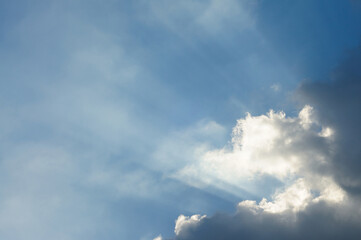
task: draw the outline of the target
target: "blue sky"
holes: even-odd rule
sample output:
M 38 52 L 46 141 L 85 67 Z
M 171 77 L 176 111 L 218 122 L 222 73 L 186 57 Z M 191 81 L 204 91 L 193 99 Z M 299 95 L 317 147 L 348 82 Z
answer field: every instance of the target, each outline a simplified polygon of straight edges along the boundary
M 313 143 L 326 151 L 329 143 L 314 136 L 330 137 L 332 131 L 337 133 L 332 143 L 342 149 L 346 146 L 348 129 L 341 127 L 345 123 L 330 112 L 349 106 L 353 113 L 360 109 L 353 98 L 334 103 L 332 99 L 343 98 L 355 85 L 358 90 L 358 79 L 346 80 L 338 76 L 348 76 L 356 70 L 344 67 L 351 61 L 358 67 L 359 56 L 349 58 L 359 49 L 361 33 L 361 4 L 357 1 L 266 1 L 262 0 L 150 1 L 84 0 L 68 1 L 4 1 L 0 2 L 0 190 L 0 239 L 152 239 L 161 234 L 164 238 L 188 239 L 181 234 L 174 234 L 175 221 L 182 214 L 189 216 L 196 214 L 212 216 L 216 213 L 233 214 L 238 203 L 247 200 L 280 199 L 275 193 L 288 186 L 310 186 L 327 200 L 326 189 L 312 184 L 309 175 L 320 177 L 308 165 L 300 170 L 286 161 L 283 170 L 272 168 L 273 160 L 293 157 L 306 160 L 308 155 L 331 160 L 329 169 L 337 169 L 339 159 L 309 145 Z M 265 157 L 262 152 L 268 145 L 274 129 L 281 129 L 285 141 L 296 136 L 297 147 L 287 148 L 291 155 L 284 156 L 273 145 L 267 150 L 272 159 Z M 354 161 L 345 160 L 349 165 L 341 172 L 330 170 L 327 180 L 347 193 L 354 180 L 342 177 L 358 175 L 351 171 Z M 257 166 L 250 161 L 238 166 L 239 158 L 247 159 L 249 155 L 262 158 Z M 316 118 L 312 118 L 311 109 L 303 106 L 307 104 L 314 107 Z M 360 159 L 357 150 L 350 159 Z M 273 108 L 276 114 L 266 115 Z M 291 121 L 302 125 L 291 126 Z M 244 169 L 234 172 L 229 169 Z M 356 120 L 349 125 L 356 126 Z

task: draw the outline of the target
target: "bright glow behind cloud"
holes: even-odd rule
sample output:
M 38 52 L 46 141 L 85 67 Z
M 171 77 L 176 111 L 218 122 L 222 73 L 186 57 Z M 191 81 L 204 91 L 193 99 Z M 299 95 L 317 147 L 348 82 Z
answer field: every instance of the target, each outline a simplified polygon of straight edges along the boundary
M 245 200 L 238 204 L 239 211 L 246 209 L 254 214 L 285 214 L 285 216 L 295 216 L 292 214 L 305 210 L 307 206 L 321 201 L 334 204 L 342 204 L 347 196 L 334 180 L 332 174 L 327 171 L 329 166 L 327 161 L 332 156 L 333 130 L 319 123 L 311 106 L 306 105 L 296 117 L 286 117 L 285 112 L 275 112 L 271 110 L 267 115 L 255 116 L 248 115 L 243 119 L 238 120 L 236 125 L 233 129 L 231 147 L 206 151 L 195 163 L 189 164 L 178 172 L 177 178 L 189 183 L 200 182 L 227 191 L 228 189 L 222 186 L 233 185 L 251 191 L 247 184 L 265 176 L 271 176 L 282 182 L 284 186 L 276 190 L 269 200 L 265 197 L 258 203 L 253 200 Z M 176 222 L 175 231 L 176 235 L 181 235 L 183 229 L 195 228 L 206 217 L 198 215 L 187 217 L 181 214 Z M 227 183 L 224 185 L 220 184 L 220 182 Z
M 328 127 L 318 123 L 312 107 L 307 105 L 299 113 L 297 117 L 286 117 L 285 112 L 275 112 L 271 110 L 267 115 L 255 116 L 248 115 L 244 118 L 237 121 L 232 133 L 232 143 L 231 147 L 205 151 L 195 162 L 189 163 L 175 175 L 179 179 L 183 180 L 197 187 L 197 182 L 201 182 L 207 186 L 212 186 L 227 191 L 234 191 L 226 188 L 230 185 L 245 189 L 251 192 L 254 190 L 247 184 L 265 176 L 274 177 L 283 183 L 284 187 L 280 188 L 271 196 L 272 200 L 268 201 L 265 197 L 258 205 L 253 201 L 243 201 L 240 205 L 272 213 L 287 211 L 299 211 L 305 208 L 309 202 L 323 200 L 335 202 L 341 202 L 345 194 L 341 189 L 327 173 L 327 159 L 331 156 L 332 136 L 333 130 Z M 262 196 L 262 192 L 253 193 Z M 326 170 L 321 173 L 320 169 Z

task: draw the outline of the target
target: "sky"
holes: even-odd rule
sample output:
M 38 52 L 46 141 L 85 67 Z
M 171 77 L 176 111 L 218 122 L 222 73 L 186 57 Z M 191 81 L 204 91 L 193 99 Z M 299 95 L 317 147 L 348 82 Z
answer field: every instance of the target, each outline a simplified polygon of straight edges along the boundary
M 61 0 L 1 0 L 0 8 L 0 238 L 9 240 L 36 239 L 70 240 L 81 239 L 98 240 L 129 239 L 133 240 L 300 239 L 356 239 L 361 233 L 361 47 L 361 3 L 357 0 L 297 0 L 293 1 L 235 0 L 170 1 L 166 0 Z

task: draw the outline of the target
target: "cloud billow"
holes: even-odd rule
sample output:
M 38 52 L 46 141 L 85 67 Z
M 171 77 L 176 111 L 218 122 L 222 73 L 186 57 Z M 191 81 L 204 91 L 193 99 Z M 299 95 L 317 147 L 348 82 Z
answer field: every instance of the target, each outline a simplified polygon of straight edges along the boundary
M 178 240 L 185 239 L 189 240 L 198 239 L 357 239 L 361 232 L 358 222 L 361 218 L 351 217 L 351 209 L 344 210 L 322 202 L 312 204 L 302 211 L 294 215 L 288 212 L 274 214 L 265 212 L 256 214 L 249 209 L 245 208 L 240 209 L 232 216 L 224 214 L 217 214 L 212 217 L 203 219 L 202 222 L 195 226 L 187 226 L 174 238 Z M 289 221 L 290 215 L 294 217 L 295 221 Z
M 175 222 L 175 240 L 207 239 L 356 239 L 361 233 L 361 213 L 359 193 L 361 192 L 361 155 L 360 144 L 361 128 L 359 124 L 361 120 L 361 90 L 361 48 L 359 48 L 335 71 L 332 82 L 306 83 L 301 86 L 298 92 L 299 101 L 307 105 L 294 117 L 286 117 L 285 113 L 270 111 L 267 115 L 255 116 L 248 115 L 244 118 L 239 120 L 233 130 L 232 146 L 219 149 L 209 149 L 193 163 L 189 163 L 178 172 L 177 178 L 188 182 L 197 181 L 223 189 L 222 181 L 234 186 L 244 185 L 248 191 L 254 190 L 248 184 L 266 176 L 271 176 L 279 180 L 283 186 L 279 188 L 268 198 L 264 197 L 259 201 L 249 200 L 241 201 L 237 206 L 237 211 L 232 215 L 220 213 L 210 217 L 198 215 L 188 217 L 180 215 Z

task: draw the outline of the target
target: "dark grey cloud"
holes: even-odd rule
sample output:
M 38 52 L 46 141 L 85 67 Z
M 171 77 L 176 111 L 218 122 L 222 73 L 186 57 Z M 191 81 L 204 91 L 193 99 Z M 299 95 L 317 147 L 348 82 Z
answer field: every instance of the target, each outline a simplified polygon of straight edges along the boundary
M 335 205 L 330 205 L 323 202 L 310 205 L 306 210 L 293 215 L 291 212 L 278 214 L 262 213 L 255 213 L 246 208 L 239 210 L 235 215 L 217 214 L 210 218 L 205 218 L 197 225 L 188 225 L 176 236 L 175 240 L 196 240 L 205 239 L 210 240 L 221 239 L 225 240 L 246 239 L 342 239 L 357 239 L 361 232 L 361 227 L 359 215 L 352 213 L 351 206 L 347 209 L 342 209 Z
M 334 156 L 331 160 L 333 167 L 335 176 L 340 185 L 346 190 L 351 193 L 361 194 L 361 137 L 361 46 L 349 53 L 347 57 L 331 75 L 331 82 L 304 83 L 299 90 L 301 101 L 314 106 L 318 111 L 320 121 L 328 125 L 335 130 L 335 143 Z

